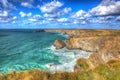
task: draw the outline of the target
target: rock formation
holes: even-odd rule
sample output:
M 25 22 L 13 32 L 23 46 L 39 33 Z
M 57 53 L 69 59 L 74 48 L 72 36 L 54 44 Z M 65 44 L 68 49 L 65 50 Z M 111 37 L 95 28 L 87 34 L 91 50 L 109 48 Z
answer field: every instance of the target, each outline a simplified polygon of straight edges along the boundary
M 92 52 L 100 50 L 99 49 L 99 45 L 98 45 L 100 42 L 101 38 L 99 37 L 85 37 L 81 38 L 69 38 L 67 44 L 67 48 L 70 49 L 79 49 Z
M 65 30 L 61 31 L 63 30 L 59 30 L 56 32 L 61 32 L 65 34 L 68 34 L 69 36 L 68 41 L 65 43 L 67 44 L 66 47 L 71 50 L 72 49 L 78 49 L 91 52 L 94 54 L 91 54 L 89 58 L 85 60 L 82 60 L 82 62 L 84 61 L 85 63 L 89 65 L 90 68 L 94 68 L 101 64 L 105 64 L 109 61 L 111 60 L 118 59 L 120 58 L 120 31 L 114 30 Z M 78 61 L 79 63 L 79 60 Z
M 64 41 L 60 40 L 55 40 L 54 45 L 56 49 L 61 49 L 65 47 L 66 45 L 66 43 Z

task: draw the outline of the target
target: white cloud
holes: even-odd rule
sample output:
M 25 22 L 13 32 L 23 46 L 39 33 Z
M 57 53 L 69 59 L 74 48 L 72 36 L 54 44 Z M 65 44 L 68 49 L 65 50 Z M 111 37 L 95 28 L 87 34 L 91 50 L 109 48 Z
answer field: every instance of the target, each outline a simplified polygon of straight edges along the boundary
M 59 15 L 65 15 L 71 12 L 72 9 L 70 8 L 64 8 L 60 13 L 59 11 Z
M 66 18 L 61 18 L 56 21 L 60 22 L 68 22 L 70 21 Z
M 43 14 L 44 17 L 49 18 L 57 18 L 58 16 L 58 14 L 48 14 L 47 13 Z
M 41 12 L 46 13 L 56 13 L 61 6 L 62 8 L 63 4 L 61 2 L 57 1 L 53 1 L 51 2 L 46 4 L 41 7 L 40 8 Z
M 1 12 L 3 11 L 0 12 L 0 17 L 7 17 L 8 16 L 8 12 L 6 11 Z
M 6 11 L 0 11 L 0 23 L 7 23 L 12 21 L 16 18 L 14 17 L 11 15 L 9 15 L 11 14 Z
M 36 22 L 38 20 L 31 18 L 30 17 L 29 21 L 34 22 Z
M 116 21 L 120 21 L 120 17 L 119 15 L 116 19 Z
M 19 13 L 21 17 L 25 17 L 27 15 L 25 13 L 21 11 L 20 13 Z
M 71 15 L 71 17 L 73 20 L 73 24 L 86 24 L 88 21 L 89 17 L 90 17 L 92 16 L 88 13 L 82 10 L 80 10 L 75 13 L 76 14 Z
M 26 2 L 22 2 L 21 5 L 22 6 L 28 8 L 33 8 L 33 5 L 30 3 Z
M 18 18 L 15 16 L 11 19 L 16 20 Z
M 101 4 L 94 8 L 90 10 L 90 13 L 95 16 L 100 16 L 107 15 L 111 15 L 120 14 L 120 1 L 108 0 L 103 0 L 103 2 Z
M 34 15 L 33 17 L 28 19 L 29 21 L 34 22 L 41 20 L 43 18 L 39 15 Z
M 79 19 L 82 20 L 90 17 L 91 15 L 88 13 L 82 10 L 79 10 L 79 11 L 72 15 L 71 18 Z
M 75 14 L 70 17 L 74 18 L 77 18 L 82 16 L 86 14 L 86 12 L 82 10 L 79 10 L 79 11 L 75 13 Z
M 106 16 L 105 18 L 106 20 L 110 20 L 114 18 L 113 16 Z
M 2 4 L 0 6 L 5 9 L 9 9 L 8 10 L 12 9 L 16 10 L 16 7 L 14 6 L 9 2 L 7 1 L 9 0 L 0 0 L 0 4 Z
M 39 5 L 38 7 L 41 11 L 42 12 L 44 17 L 48 20 L 51 21 L 53 21 L 58 20 L 56 19 L 67 14 L 69 14 L 69 13 L 71 10 L 71 8 L 62 8 L 63 5 L 64 4 L 58 1 L 56 1 L 54 0 L 54 1 L 47 3 L 40 7 Z
M 32 13 L 31 12 L 27 13 L 25 13 L 21 11 L 19 14 L 22 18 L 27 17 L 33 16 L 32 15 Z

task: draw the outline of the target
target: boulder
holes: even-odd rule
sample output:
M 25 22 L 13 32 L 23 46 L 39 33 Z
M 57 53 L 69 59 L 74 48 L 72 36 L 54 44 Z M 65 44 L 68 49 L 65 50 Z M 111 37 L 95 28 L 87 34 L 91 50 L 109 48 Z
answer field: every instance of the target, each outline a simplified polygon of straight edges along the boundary
M 61 49 L 65 47 L 66 47 L 66 43 L 64 41 L 60 40 L 55 40 L 54 45 L 56 48 L 57 49 Z

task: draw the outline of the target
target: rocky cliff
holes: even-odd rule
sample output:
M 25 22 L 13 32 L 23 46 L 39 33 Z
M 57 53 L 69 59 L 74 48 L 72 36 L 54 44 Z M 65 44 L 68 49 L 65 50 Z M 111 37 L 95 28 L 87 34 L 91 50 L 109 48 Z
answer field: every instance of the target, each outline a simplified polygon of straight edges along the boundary
M 105 64 L 111 60 L 119 60 L 120 58 L 120 36 L 115 36 L 113 37 L 108 36 L 104 37 L 100 39 L 99 38 L 99 42 L 93 45 L 99 47 L 97 48 L 98 49 L 94 48 L 98 51 L 94 52 L 93 51 L 93 55 L 92 53 L 89 58 L 84 61 L 84 62 L 88 64 L 90 69 L 93 69 L 101 64 Z M 79 59 L 78 62 L 79 64 Z
M 120 31 L 118 30 L 45 30 L 45 32 L 57 32 L 58 33 L 67 34 L 70 38 L 72 37 L 76 38 L 75 37 L 79 38 L 78 37 L 80 38 L 81 37 L 87 37 L 100 36 L 110 36 L 108 35 L 113 36 L 120 35 Z
M 118 30 L 50 30 L 47 32 L 60 32 L 60 33 L 69 35 L 69 37 L 67 43 L 66 42 L 67 46 L 65 46 L 69 49 L 78 49 L 90 52 L 94 53 L 92 54 L 91 54 L 89 58 L 87 60 L 83 60 L 89 65 L 90 68 L 94 68 L 99 65 L 102 64 L 104 64 L 111 60 L 120 58 L 120 31 Z M 79 60 L 78 59 L 78 64 L 79 62 L 80 61 L 81 63 L 81 60 Z

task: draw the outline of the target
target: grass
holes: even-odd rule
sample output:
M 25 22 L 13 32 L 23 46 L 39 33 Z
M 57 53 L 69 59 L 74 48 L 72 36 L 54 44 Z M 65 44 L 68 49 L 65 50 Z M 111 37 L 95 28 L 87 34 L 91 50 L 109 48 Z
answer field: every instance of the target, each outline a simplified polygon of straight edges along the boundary
M 99 65 L 99 66 L 92 70 L 88 70 L 72 72 L 66 72 L 51 74 L 47 72 L 37 70 L 33 70 L 22 72 L 14 72 L 14 71 L 8 74 L 1 74 L 0 76 L 0 80 L 120 80 L 120 61 L 109 61 L 108 63 L 103 65 L 104 64 Z M 82 65 L 83 68 L 86 69 L 86 66 L 89 67 L 85 64 L 87 63 L 82 63 L 84 64 L 80 64 L 80 66 Z

